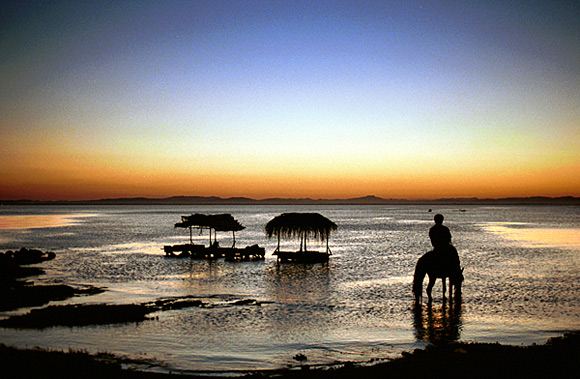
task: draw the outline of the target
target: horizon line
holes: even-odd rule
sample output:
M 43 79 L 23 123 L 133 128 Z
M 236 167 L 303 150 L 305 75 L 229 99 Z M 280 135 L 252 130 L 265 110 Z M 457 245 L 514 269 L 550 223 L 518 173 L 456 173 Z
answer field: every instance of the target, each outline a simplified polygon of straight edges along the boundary
M 0 199 L 0 205 L 57 205 L 76 204 L 81 205 L 85 204 L 118 205 L 136 205 L 140 204 L 161 205 L 188 205 L 217 205 L 221 204 L 242 205 L 248 204 L 287 205 L 321 204 L 332 205 L 352 204 L 356 205 L 407 204 L 450 204 L 467 205 L 471 204 L 475 205 L 489 203 L 500 204 L 561 204 L 580 205 L 580 197 L 570 196 L 515 196 L 495 198 L 461 197 L 412 199 L 398 198 L 383 198 L 375 195 L 347 198 L 310 198 L 306 197 L 294 198 L 273 197 L 258 199 L 241 196 L 226 197 L 189 195 L 176 195 L 167 197 L 146 197 L 142 196 L 75 200 L 43 200 L 21 199 L 12 200 Z

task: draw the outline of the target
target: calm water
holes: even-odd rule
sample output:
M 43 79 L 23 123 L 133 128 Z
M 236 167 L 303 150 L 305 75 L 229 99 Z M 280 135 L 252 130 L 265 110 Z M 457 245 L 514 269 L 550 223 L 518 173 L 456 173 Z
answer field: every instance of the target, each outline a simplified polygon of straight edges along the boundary
M 32 247 L 57 252 L 57 259 L 42 264 L 47 274 L 34 279 L 37 283 L 60 283 L 106 287 L 108 291 L 98 296 L 82 297 L 54 304 L 81 302 L 131 303 L 176 296 L 197 296 L 208 306 L 156 313 L 157 318 L 137 324 L 75 328 L 53 328 L 42 331 L 0 329 L 0 342 L 18 346 L 83 349 L 94 352 L 107 351 L 126 356 L 151 359 L 163 370 L 184 371 L 227 371 L 269 369 L 301 365 L 293 357 L 300 353 L 308 357 L 307 365 L 330 364 L 348 361 L 363 362 L 397 356 L 400 352 L 444 339 L 519 344 L 541 343 L 562 331 L 580 329 L 580 207 L 501 207 L 373 206 L 216 206 L 94 207 L 0 207 L 0 250 Z M 161 250 L 163 245 L 187 242 L 188 231 L 172 228 L 182 215 L 196 213 L 232 213 L 247 229 L 236 234 L 238 248 L 256 243 L 267 248 L 266 261 L 233 263 L 166 259 Z M 410 285 L 416 260 L 430 248 L 427 232 L 435 212 L 444 213 L 465 270 L 463 303 L 452 308 L 442 302 L 439 281 L 434 290 L 436 296 L 432 308 L 414 308 Z M 332 219 L 339 226 L 330 243 L 333 254 L 328 264 L 278 264 L 271 254 L 277 242 L 266 240 L 263 227 L 272 217 L 287 211 L 316 211 Z M 217 234 L 222 247 L 231 244 L 231 234 Z M 236 300 L 257 299 L 262 305 L 234 305 Z M 289 241 L 284 247 L 296 250 L 299 241 Z M 207 243 L 208 235 L 193 235 L 201 243 Z

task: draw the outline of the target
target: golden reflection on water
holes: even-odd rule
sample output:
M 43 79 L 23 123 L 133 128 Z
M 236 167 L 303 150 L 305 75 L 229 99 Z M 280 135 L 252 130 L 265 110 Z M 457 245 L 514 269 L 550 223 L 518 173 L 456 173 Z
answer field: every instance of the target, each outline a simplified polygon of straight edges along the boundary
M 552 247 L 575 248 L 580 248 L 580 229 L 558 228 L 517 228 L 506 226 L 506 224 L 488 224 L 483 227 L 487 231 L 499 235 L 506 239 L 518 242 L 523 247 Z
M 64 215 L 20 215 L 0 216 L 0 229 L 27 229 L 40 228 L 59 227 L 75 225 L 77 222 L 76 218 L 95 216 L 91 214 L 66 214 Z
M 435 344 L 450 342 L 459 340 L 463 328 L 462 313 L 462 302 L 460 300 L 446 302 L 445 300 L 440 306 L 435 306 L 431 304 L 426 305 L 419 303 L 415 303 L 413 308 L 415 336 L 417 340 L 428 342 Z

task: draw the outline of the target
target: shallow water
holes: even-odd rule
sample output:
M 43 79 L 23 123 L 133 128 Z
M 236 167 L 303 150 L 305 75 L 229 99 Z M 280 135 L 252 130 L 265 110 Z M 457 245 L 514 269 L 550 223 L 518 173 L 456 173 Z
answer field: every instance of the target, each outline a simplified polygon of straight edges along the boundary
M 324 365 L 348 361 L 363 362 L 394 357 L 402 351 L 444 340 L 462 340 L 519 344 L 541 343 L 564 330 L 580 329 L 580 207 L 503 207 L 371 206 L 275 206 L 185 207 L 181 206 L 63 207 L 1 207 L 0 250 L 16 249 L 22 246 L 57 252 L 57 259 L 42 264 L 47 274 L 34 279 L 37 283 L 62 282 L 68 284 L 105 286 L 109 291 L 95 296 L 77 298 L 55 304 L 78 302 L 134 303 L 175 296 L 196 296 L 208 306 L 155 313 L 156 318 L 138 324 L 69 328 L 52 328 L 42 331 L 0 329 L 0 341 L 11 345 L 107 351 L 132 357 L 154 359 L 163 370 L 228 372 L 277 368 L 301 365 L 293 357 L 297 354 L 307 355 L 309 365 Z M 267 259 L 261 262 L 190 261 L 164 258 L 161 246 L 188 241 L 188 231 L 172 228 L 182 215 L 197 213 L 230 213 L 247 228 L 236 234 L 237 247 L 256 244 L 266 247 Z M 434 289 L 435 301 L 430 309 L 425 305 L 416 309 L 410 292 L 415 261 L 430 248 L 427 232 L 435 212 L 444 213 L 465 270 L 462 303 L 442 302 L 439 282 Z M 271 254 L 277 242 L 266 240 L 263 227 L 272 217 L 288 211 L 316 211 L 330 218 L 339 226 L 330 243 L 333 254 L 328 264 L 278 264 Z M 217 234 L 222 247 L 232 244 L 231 234 Z M 236 300 L 255 299 L 261 304 L 236 305 Z M 287 241 L 282 247 L 296 250 L 299 241 Z M 194 235 L 196 242 L 207 244 L 208 235 Z M 308 248 L 326 248 L 311 241 Z

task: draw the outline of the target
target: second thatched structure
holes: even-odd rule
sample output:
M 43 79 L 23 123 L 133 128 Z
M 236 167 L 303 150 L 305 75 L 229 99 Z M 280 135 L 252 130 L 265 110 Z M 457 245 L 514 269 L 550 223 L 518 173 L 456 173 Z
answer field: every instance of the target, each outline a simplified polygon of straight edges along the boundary
M 189 228 L 190 232 L 190 243 L 193 243 L 192 236 L 192 229 L 196 228 L 200 230 L 200 232 L 205 229 L 209 230 L 209 239 L 210 245 L 215 245 L 217 242 L 217 231 L 233 232 L 233 243 L 232 248 L 235 247 L 236 240 L 235 237 L 235 232 L 245 229 L 231 214 L 218 214 L 214 215 L 198 214 L 193 214 L 188 216 L 182 216 L 182 221 L 175 224 L 175 227 Z M 212 229 L 213 231 L 213 243 L 212 240 Z
M 277 237 L 277 247 L 273 254 L 278 256 L 278 260 L 287 261 L 295 261 L 314 262 L 327 261 L 331 253 L 329 246 L 329 239 L 331 232 L 337 229 L 337 225 L 332 221 L 325 217 L 317 213 L 284 213 L 274 218 L 266 224 L 265 229 L 267 238 Z M 300 250 L 296 252 L 286 252 L 280 251 L 280 242 L 281 238 L 294 238 L 297 237 L 300 239 Z M 309 237 L 322 242 L 326 241 L 326 252 L 310 251 L 306 248 Z

